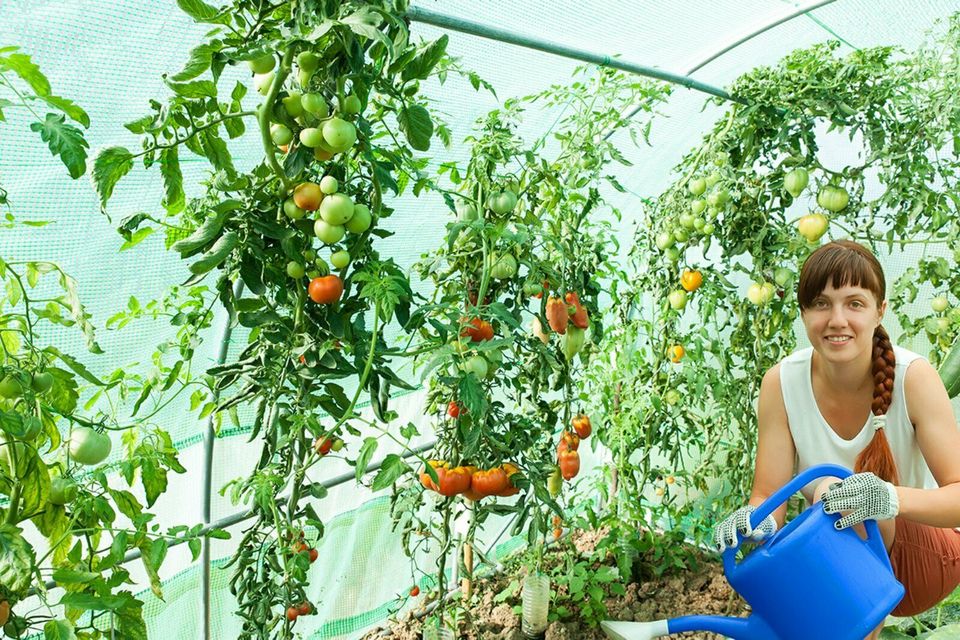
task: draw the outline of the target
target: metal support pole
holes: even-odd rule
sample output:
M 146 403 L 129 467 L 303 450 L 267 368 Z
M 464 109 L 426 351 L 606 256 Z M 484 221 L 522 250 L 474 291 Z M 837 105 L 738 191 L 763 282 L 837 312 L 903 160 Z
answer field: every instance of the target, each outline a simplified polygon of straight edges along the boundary
M 410 20 L 476 36 L 503 42 L 556 55 L 616 69 L 643 76 L 665 81 L 729 100 L 741 102 L 721 88 L 706 84 L 689 77 L 668 72 L 663 70 L 624 61 L 618 58 L 567 46 L 536 38 L 521 35 L 472 21 L 435 12 L 414 6 L 409 9 L 407 16 Z
M 214 413 L 208 417 L 204 439 L 204 465 L 202 481 L 203 485 L 203 525 L 209 525 L 211 517 L 212 491 L 212 472 L 214 445 L 216 434 L 214 430 Z M 203 539 L 202 556 L 202 616 L 204 635 L 205 640 L 210 640 L 210 537 Z M 217 361 L 218 366 L 225 362 L 230 343 L 232 333 L 231 318 L 228 312 L 223 325 Z M 244 285 L 241 279 L 235 283 L 233 293 L 234 299 L 238 299 L 242 294 Z M 217 402 L 219 398 L 219 390 L 214 389 L 211 396 L 211 401 Z

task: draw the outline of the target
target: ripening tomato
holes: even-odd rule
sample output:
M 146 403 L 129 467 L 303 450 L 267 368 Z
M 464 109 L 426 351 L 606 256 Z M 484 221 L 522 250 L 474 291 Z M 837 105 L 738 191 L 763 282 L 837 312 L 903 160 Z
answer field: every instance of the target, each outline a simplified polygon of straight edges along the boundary
M 471 487 L 476 494 L 483 496 L 498 495 L 509 488 L 509 480 L 506 472 L 503 467 L 496 467 L 491 469 L 475 471 L 472 475 Z
M 560 299 L 555 297 L 550 297 L 547 302 L 546 309 L 546 315 L 549 326 L 554 331 L 561 334 L 565 334 L 569 323 L 569 315 L 566 303 Z
M 294 623 L 299 615 L 299 611 L 297 607 L 291 606 L 287 608 L 286 613 L 287 620 Z
M 696 290 L 702 285 L 703 279 L 702 275 L 699 271 L 689 270 L 684 270 L 681 276 L 681 285 L 688 293 Z
M 339 276 L 333 275 L 328 275 L 312 279 L 309 285 L 308 292 L 310 298 L 315 302 L 319 304 L 330 304 L 339 300 L 343 292 L 343 283 Z
M 519 492 L 519 488 L 514 485 L 511 477 L 519 471 L 518 467 L 512 463 L 505 463 L 500 466 L 507 478 L 507 487 L 496 495 L 503 497 L 515 495 Z
M 319 208 L 323 195 L 318 184 L 310 182 L 306 182 L 300 184 L 295 187 L 293 195 L 293 200 L 296 206 L 306 211 L 313 211 Z
M 674 345 L 669 348 L 668 352 L 672 362 L 678 364 L 685 354 L 685 350 L 683 346 L 678 344 L 679 345 Z
M 420 594 L 420 590 L 419 586 L 414 585 L 410 590 L 409 595 L 412 597 L 416 597 Z
M 334 443 L 334 439 L 328 436 L 321 436 L 316 439 L 313 444 L 314 450 L 321 456 L 327 455 L 330 451 Z
M 581 439 L 586 439 L 592 434 L 592 426 L 589 417 L 583 414 L 580 414 L 573 418 L 572 425 L 577 435 Z
M 312 606 L 310 602 L 304 601 L 298 607 L 298 611 L 299 615 L 309 615 L 312 611 Z
M 461 331 L 460 337 L 468 337 L 474 342 L 479 342 L 491 340 L 494 336 L 494 331 L 491 323 L 476 317 L 468 320 L 461 319 L 461 323 L 465 325 Z
M 452 418 L 457 418 L 461 415 L 462 409 L 461 405 L 456 401 L 451 401 L 448 403 L 448 407 L 447 414 Z
M 558 454 L 564 451 L 577 451 L 580 443 L 580 439 L 578 435 L 565 430 L 562 434 L 557 447 Z
M 578 452 L 574 450 L 567 450 L 558 454 L 558 465 L 560 469 L 562 477 L 566 480 L 570 480 L 578 474 L 580 469 L 580 460 Z
M 569 315 L 570 319 L 574 326 L 585 330 L 589 325 L 589 319 L 587 309 L 581 303 L 577 292 L 568 292 L 565 297 L 566 304 L 575 306 L 575 312 Z

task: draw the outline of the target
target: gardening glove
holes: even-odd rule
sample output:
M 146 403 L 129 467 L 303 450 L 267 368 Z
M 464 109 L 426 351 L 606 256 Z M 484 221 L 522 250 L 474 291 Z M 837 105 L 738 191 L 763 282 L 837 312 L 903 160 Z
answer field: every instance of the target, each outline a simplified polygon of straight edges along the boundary
M 747 538 L 758 541 L 771 535 L 777 530 L 777 524 L 772 514 L 767 516 L 757 528 L 751 528 L 750 518 L 757 508 L 752 505 L 748 505 L 738 509 L 728 516 L 715 527 L 713 535 L 714 542 L 720 553 L 736 547 L 738 543 L 737 536 L 738 532 Z
M 867 520 L 880 520 L 894 518 L 899 512 L 899 502 L 895 486 L 881 479 L 871 472 L 865 472 L 852 475 L 838 483 L 833 483 L 822 497 L 823 510 L 829 514 L 850 511 L 850 513 L 840 518 L 834 525 L 838 530 L 862 523 Z

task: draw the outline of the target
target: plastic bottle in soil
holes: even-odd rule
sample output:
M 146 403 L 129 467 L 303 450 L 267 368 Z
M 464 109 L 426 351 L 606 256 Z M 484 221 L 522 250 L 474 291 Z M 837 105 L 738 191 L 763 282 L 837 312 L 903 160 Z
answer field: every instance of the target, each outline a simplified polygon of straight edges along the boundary
M 536 573 L 527 575 L 524 579 L 522 591 L 522 631 L 525 638 L 538 639 L 544 637 L 548 621 L 549 595 L 549 578 L 545 575 Z

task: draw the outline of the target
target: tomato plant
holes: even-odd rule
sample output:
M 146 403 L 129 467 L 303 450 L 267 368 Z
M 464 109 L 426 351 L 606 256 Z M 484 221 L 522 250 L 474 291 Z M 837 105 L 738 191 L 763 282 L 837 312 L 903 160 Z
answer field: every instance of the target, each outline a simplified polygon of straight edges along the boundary
M 180 4 L 197 21 L 212 27 L 183 70 L 165 77 L 172 98 L 150 102 L 153 111 L 126 126 L 142 139 L 140 151 L 114 146 L 99 152 L 92 173 L 103 207 L 136 160 L 162 171 L 164 217 L 140 215 L 123 222 L 120 231 L 127 235 L 163 228 L 167 245 L 189 262 L 186 286 L 201 290 L 204 303 L 223 305 L 232 323 L 250 331 L 248 342 L 235 359 L 208 369 L 204 384 L 213 401 L 201 403 L 203 415 L 234 418 L 240 405 L 253 411 L 252 438 L 263 451 L 251 475 L 231 481 L 223 492 L 255 513 L 231 561 L 233 590 L 243 622 L 241 637 L 292 637 L 299 603 L 308 602 L 309 554 L 289 554 L 286 534 L 305 530 L 322 537 L 324 526 L 311 503 L 324 494 L 308 481 L 308 471 L 336 454 L 355 467 L 361 481 L 382 438 L 411 438 L 417 430 L 406 427 L 400 436 L 383 430 L 395 414 L 389 410 L 390 390 L 413 388 L 392 370 L 391 359 L 403 351 L 388 345 L 383 333 L 389 324 L 407 325 L 414 296 L 407 277 L 397 264 L 377 251 L 376 241 L 390 235 L 381 223 L 393 213 L 389 198 L 433 186 L 415 152 L 428 150 L 435 133 L 443 138 L 447 127 L 430 113 L 411 82 L 431 78 L 445 54 L 447 37 L 417 44 L 412 42 L 403 13 L 406 3 L 393 1 L 254 4 L 241 0 L 223 5 L 212 18 L 203 3 Z M 208 160 L 214 173 L 198 197 L 187 199 L 180 164 L 188 153 Z M 235 166 L 230 141 L 248 135 L 261 142 L 264 160 L 244 174 Z M 386 458 L 370 484 L 374 490 L 387 488 L 412 467 L 395 454 Z M 253 78 L 226 87 L 222 73 L 227 65 L 252 63 Z M 357 406 L 363 394 L 370 398 L 375 419 L 363 419 Z

